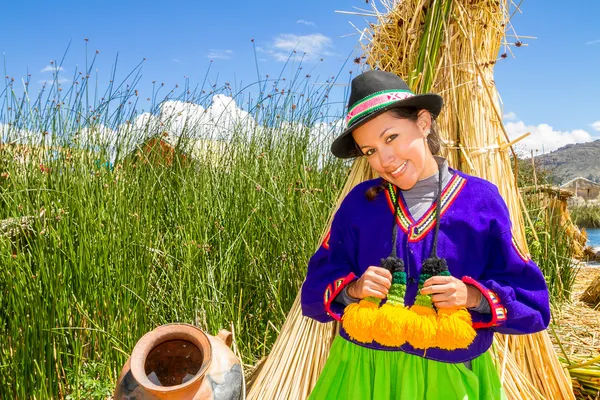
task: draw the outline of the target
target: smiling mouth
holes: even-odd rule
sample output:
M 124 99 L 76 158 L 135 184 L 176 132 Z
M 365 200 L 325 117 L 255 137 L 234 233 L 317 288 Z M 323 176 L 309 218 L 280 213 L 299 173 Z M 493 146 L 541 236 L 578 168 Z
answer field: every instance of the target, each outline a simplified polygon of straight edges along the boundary
M 393 176 L 391 177 L 396 177 L 402 174 L 406 168 L 406 167 L 408 160 L 403 163 L 394 171 L 390 173 Z

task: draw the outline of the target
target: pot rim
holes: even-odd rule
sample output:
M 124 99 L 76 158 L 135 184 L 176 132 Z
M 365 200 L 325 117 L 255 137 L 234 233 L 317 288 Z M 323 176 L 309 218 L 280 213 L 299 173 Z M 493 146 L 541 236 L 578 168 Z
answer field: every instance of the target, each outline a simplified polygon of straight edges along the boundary
M 212 358 L 212 346 L 206 333 L 194 326 L 189 324 L 172 323 L 170 324 L 162 325 L 144 335 L 136 344 L 131 354 L 131 372 L 135 380 L 147 390 L 157 393 L 171 393 L 199 385 L 211 364 Z M 203 362 L 199 370 L 192 379 L 182 384 L 173 386 L 159 386 L 151 382 L 148 378 L 145 372 L 145 362 L 148 355 L 154 348 L 163 343 L 172 340 L 185 340 L 197 346 L 203 352 Z

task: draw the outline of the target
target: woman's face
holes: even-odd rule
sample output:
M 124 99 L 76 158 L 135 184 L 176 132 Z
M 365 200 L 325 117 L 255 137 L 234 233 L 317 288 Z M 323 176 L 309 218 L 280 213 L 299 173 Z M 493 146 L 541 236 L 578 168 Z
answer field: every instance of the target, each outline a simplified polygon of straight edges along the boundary
M 436 173 L 438 166 L 426 143 L 426 136 L 431 126 L 431 117 L 427 111 L 421 110 L 416 122 L 408 119 L 400 119 L 388 111 L 370 120 L 356 129 L 352 133 L 353 137 L 371 166 L 375 170 L 385 179 L 403 190 L 407 190 L 413 187 L 417 181 L 428 177 Z

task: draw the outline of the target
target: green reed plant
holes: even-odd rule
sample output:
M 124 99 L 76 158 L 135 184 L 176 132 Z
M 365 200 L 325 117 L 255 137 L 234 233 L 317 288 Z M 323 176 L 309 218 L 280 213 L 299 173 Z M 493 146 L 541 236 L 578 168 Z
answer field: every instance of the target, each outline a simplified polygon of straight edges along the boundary
M 577 226 L 585 228 L 600 228 L 600 204 L 596 203 L 584 203 L 582 204 L 569 206 L 569 210 L 570 214 L 573 221 Z
M 234 93 L 228 85 L 161 95 L 154 93 L 150 112 L 143 118 L 136 105 L 139 70 L 135 70 L 122 84 L 111 82 L 104 93 L 90 83 L 93 61 L 81 75 L 76 72 L 73 84 L 62 86 L 55 82 L 35 97 L 18 93 L 9 78 L 0 98 L 0 220 L 30 216 L 33 233 L 17 241 L 0 237 L 0 338 L 0 398 L 87 398 L 106 394 L 106 387 L 113 385 L 138 338 L 161 323 L 182 322 L 195 324 L 214 334 L 221 328 L 234 329 L 243 362 L 250 364 L 267 354 L 304 278 L 306 266 L 344 180 L 349 166 L 325 155 L 335 106 L 327 100 L 331 86 L 310 85 L 308 77 L 292 72 L 292 79 L 262 80 L 244 92 Z M 249 114 L 229 125 L 225 113 L 208 122 L 193 116 L 161 115 L 161 108 L 171 100 L 208 107 L 212 98 L 221 93 L 233 98 Z M 151 138 L 172 142 L 173 154 L 141 145 Z
M 518 186 L 524 199 L 526 210 L 533 223 L 533 227 L 529 224 L 525 224 L 526 237 L 530 253 L 532 258 L 540 268 L 546 279 L 550 294 L 552 305 L 557 306 L 570 299 L 570 295 L 578 269 L 573 258 L 575 254 L 573 240 L 566 227 L 561 224 L 560 211 L 552 206 L 557 207 L 560 202 L 559 198 L 550 190 L 545 190 L 550 184 L 550 172 L 536 164 L 529 158 L 521 157 L 517 159 L 518 173 Z
M 558 306 L 565 301 L 569 301 L 572 290 L 578 270 L 574 259 L 575 249 L 572 239 L 567 230 L 560 222 L 560 217 L 548 208 L 547 196 L 552 196 L 545 193 L 530 193 L 524 198 L 527 212 L 532 220 L 535 229 L 535 233 L 530 225 L 525 226 L 528 245 L 531 257 L 540 268 L 546 279 L 550 295 L 551 302 L 554 306 Z

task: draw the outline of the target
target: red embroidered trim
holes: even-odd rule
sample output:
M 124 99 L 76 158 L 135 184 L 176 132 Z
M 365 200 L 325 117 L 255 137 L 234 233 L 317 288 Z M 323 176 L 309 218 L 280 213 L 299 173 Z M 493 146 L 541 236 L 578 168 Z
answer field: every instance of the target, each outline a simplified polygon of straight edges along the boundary
M 424 238 L 435 226 L 435 212 L 436 204 L 434 202 L 429 209 L 416 223 L 411 229 L 409 236 L 409 242 L 416 242 Z M 457 197 L 464 187 L 466 183 L 466 179 L 455 173 L 443 191 L 441 197 L 441 211 L 440 215 L 443 216 L 448 208 L 453 204 Z
M 329 231 L 328 231 L 322 243 L 322 245 L 325 249 L 329 250 L 329 241 L 331 232 Z
M 336 313 L 331 310 L 331 304 L 335 298 L 341 291 L 341 290 L 356 278 L 355 273 L 351 273 L 344 278 L 341 278 L 335 281 L 333 285 L 331 284 L 326 288 L 324 296 L 324 304 L 327 314 L 336 320 L 341 322 L 341 315 Z
M 407 219 L 404 219 L 407 217 L 405 217 L 407 213 L 405 212 L 396 215 L 396 221 L 397 223 L 405 233 L 408 232 L 408 229 L 411 223 L 411 221 Z M 390 196 L 389 190 L 385 190 L 387 191 L 385 192 L 388 205 L 392 212 L 393 214 L 395 209 L 394 204 L 394 200 Z M 404 207 L 402 203 L 400 201 L 400 207 Z
M 491 321 L 487 322 L 473 322 L 472 327 L 476 329 L 488 328 L 500 325 L 506 321 L 507 315 L 506 309 L 500 301 L 498 295 L 492 291 L 486 288 L 478 282 L 469 276 L 462 277 L 462 280 L 465 284 L 470 284 L 476 287 L 489 302 L 491 310 Z
M 397 189 L 394 185 L 393 190 L 393 199 L 390 190 L 386 190 L 386 197 L 390 211 L 395 212 L 394 201 L 398 201 L 400 206 L 400 211 L 396 216 L 396 221 L 403 231 L 408 234 L 408 238 L 409 242 L 416 242 L 422 240 L 435 226 L 435 216 L 436 202 L 433 203 L 422 217 L 418 221 L 414 221 L 409 212 L 401 201 L 397 200 Z M 441 217 L 450 208 L 460 193 L 467 183 L 467 179 L 455 173 L 444 189 L 441 196 Z

